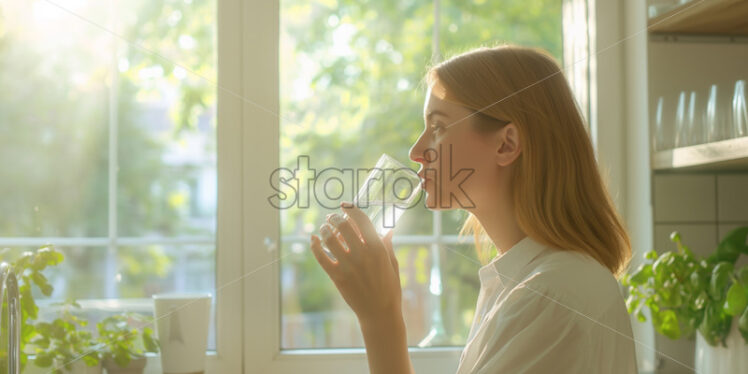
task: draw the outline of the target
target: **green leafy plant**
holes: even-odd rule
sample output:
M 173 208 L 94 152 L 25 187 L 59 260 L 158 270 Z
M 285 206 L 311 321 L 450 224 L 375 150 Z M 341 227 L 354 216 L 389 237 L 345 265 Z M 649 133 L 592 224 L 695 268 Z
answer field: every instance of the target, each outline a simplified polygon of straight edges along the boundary
M 697 330 L 709 344 L 726 346 L 725 341 L 735 316 L 741 336 L 748 344 L 748 265 L 735 270 L 735 262 L 741 254 L 748 255 L 748 246 L 745 241 L 748 236 L 748 227 L 740 227 L 729 232 L 719 244 L 713 254 L 706 258 L 695 256 L 688 246 L 682 244 L 680 234 L 676 231 L 671 233 L 670 240 L 677 244 L 677 250 L 664 252 L 660 254 L 653 250 L 645 254 L 646 262 L 641 265 L 632 273 L 625 274 L 622 279 L 622 284 L 628 287 L 629 295 L 626 301 L 628 312 L 637 316 L 639 321 L 646 322 L 643 307 L 649 308 L 655 330 L 668 338 L 677 339 L 683 337 L 692 338 Z
M 81 308 L 74 300 L 56 305 L 63 305 L 62 317 L 50 322 L 37 322 L 34 326 L 37 334 L 32 343 L 36 351 L 35 365 L 43 368 L 52 367 L 55 374 L 63 374 L 63 369 L 70 371 L 74 362 L 81 360 L 88 366 L 95 366 L 99 364 L 101 357 L 90 331 L 77 329 L 87 325 L 87 321 L 74 315 L 70 311 L 70 307 Z
M 21 355 L 20 360 L 22 371 L 25 366 L 28 358 L 28 354 L 25 349 L 34 337 L 38 333 L 31 321 L 37 318 L 39 309 L 32 294 L 32 287 L 36 286 L 44 296 L 48 296 L 52 294 L 53 289 L 42 272 L 48 267 L 57 265 L 64 260 L 63 254 L 50 246 L 44 246 L 34 251 L 23 252 L 18 258 L 12 259 L 7 249 L 0 252 L 0 261 L 8 262 L 18 278 L 19 292 L 21 299 Z M 7 368 L 7 342 L 3 339 L 0 351 L 0 368 Z M 8 313 L 2 313 L 2 324 L 0 328 L 3 336 L 7 336 Z M 2 299 L 2 308 L 7 311 L 7 301 Z
M 97 337 L 93 336 L 91 331 L 85 329 L 89 322 L 75 315 L 72 311 L 81 307 L 74 299 L 50 305 L 62 306 L 61 316 L 51 322 L 37 321 L 39 309 L 32 293 L 32 287 L 36 286 L 44 296 L 51 296 L 54 289 L 42 272 L 49 267 L 58 265 L 64 260 L 64 256 L 51 246 L 44 246 L 35 251 L 24 252 L 13 260 L 6 249 L 0 253 L 0 261 L 8 261 L 18 278 L 21 301 L 21 365 L 22 371 L 27 362 L 29 354 L 35 354 L 35 364 L 40 367 L 54 367 L 53 372 L 57 374 L 71 370 L 73 361 L 82 360 L 87 366 L 95 366 L 106 358 L 110 358 L 123 367 L 127 366 L 132 358 L 141 356 L 146 352 L 158 352 L 158 342 L 153 336 L 153 330 L 146 325 L 153 323 L 149 317 L 133 313 L 120 314 L 107 317 L 96 325 Z M 7 341 L 0 342 L 0 374 L 7 366 Z M 2 336 L 7 336 L 7 323 L 8 313 L 2 313 Z M 131 326 L 139 323 L 143 324 L 141 332 Z M 3 301 L 3 308 L 7 311 L 7 302 Z
M 147 325 L 152 325 L 152 319 L 142 315 L 134 313 L 127 313 L 110 316 L 97 323 L 98 336 L 97 341 L 102 347 L 100 351 L 103 359 L 112 359 L 115 363 L 121 367 L 126 367 L 132 359 L 143 357 L 146 352 L 159 352 L 159 347 L 158 342 L 153 336 L 153 330 Z

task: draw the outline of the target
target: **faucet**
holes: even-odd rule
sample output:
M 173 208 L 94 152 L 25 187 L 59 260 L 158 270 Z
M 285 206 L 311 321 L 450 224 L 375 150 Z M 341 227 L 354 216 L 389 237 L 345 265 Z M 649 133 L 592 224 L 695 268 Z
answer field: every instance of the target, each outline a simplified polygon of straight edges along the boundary
M 2 300 L 4 300 L 5 290 L 8 289 L 8 300 L 9 320 L 8 330 L 9 334 L 8 347 L 8 374 L 20 374 L 20 329 L 21 319 L 19 290 L 16 276 L 11 266 L 4 262 L 0 264 L 0 306 L 2 306 Z M 2 320 L 2 308 L 0 308 L 0 320 Z

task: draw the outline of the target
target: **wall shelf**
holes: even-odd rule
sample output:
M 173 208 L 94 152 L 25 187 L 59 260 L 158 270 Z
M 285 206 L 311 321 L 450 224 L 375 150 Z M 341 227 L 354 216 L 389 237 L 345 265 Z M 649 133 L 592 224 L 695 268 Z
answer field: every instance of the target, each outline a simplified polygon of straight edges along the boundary
M 693 0 L 677 7 L 648 21 L 650 33 L 672 33 L 695 34 L 738 35 L 748 35 L 748 1 L 744 0 Z
M 737 170 L 748 171 L 748 137 L 741 137 L 732 139 L 656 152 L 651 159 L 652 168 L 657 171 L 680 170 L 698 171 L 725 170 Z

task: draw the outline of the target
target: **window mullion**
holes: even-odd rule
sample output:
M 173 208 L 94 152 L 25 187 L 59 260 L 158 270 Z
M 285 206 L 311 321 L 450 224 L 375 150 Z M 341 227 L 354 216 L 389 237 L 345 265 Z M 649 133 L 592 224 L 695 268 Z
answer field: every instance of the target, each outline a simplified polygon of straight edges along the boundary
M 109 101 L 109 115 L 108 119 L 109 133 L 109 145 L 108 152 L 109 156 L 108 169 L 108 236 L 109 240 L 105 266 L 106 270 L 105 287 L 105 294 L 107 298 L 116 298 L 118 294 L 114 275 L 116 271 L 117 229 L 118 225 L 117 218 L 117 196 L 118 146 L 118 57 L 119 40 L 113 37 L 112 39 L 110 72 L 111 76 L 111 83 L 108 97 Z M 109 7 L 109 26 L 111 30 L 116 30 L 116 22 L 117 16 L 116 12 L 117 0 L 111 0 Z

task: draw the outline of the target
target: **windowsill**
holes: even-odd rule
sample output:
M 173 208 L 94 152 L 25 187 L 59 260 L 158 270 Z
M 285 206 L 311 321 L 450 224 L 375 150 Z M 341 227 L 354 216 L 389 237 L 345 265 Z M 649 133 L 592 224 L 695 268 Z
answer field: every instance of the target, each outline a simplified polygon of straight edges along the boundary
M 153 353 L 146 353 L 147 363 L 143 374 L 162 374 L 161 366 L 160 355 Z M 24 374 L 45 374 L 50 372 L 51 368 L 41 368 L 33 364 L 35 356 L 33 355 L 29 355 L 26 367 L 24 369 Z M 213 372 L 209 369 L 212 367 L 216 367 L 215 363 L 217 360 L 217 355 L 216 351 L 206 351 L 206 374 Z
M 327 359 L 334 359 L 339 358 L 344 359 L 348 358 L 365 359 L 365 348 L 337 348 L 335 349 L 302 349 L 284 350 L 276 355 L 276 359 L 282 361 L 287 361 L 306 360 L 317 357 Z M 449 347 L 422 348 L 414 347 L 409 347 L 408 350 L 412 358 L 416 358 L 427 359 L 433 357 L 438 357 L 442 358 L 446 355 L 457 357 L 461 354 L 463 347 L 459 346 L 453 346 Z M 161 366 L 160 355 L 153 353 L 146 353 L 147 363 L 145 369 L 144 374 L 162 374 Z M 33 364 L 34 355 L 28 355 L 28 364 L 23 373 L 30 374 L 40 374 L 49 372 L 50 368 L 39 368 Z M 218 367 L 215 364 L 218 358 L 216 350 L 206 351 L 206 374 L 212 373 L 211 367 Z
M 307 359 L 311 357 L 338 358 L 364 358 L 366 353 L 364 348 L 337 348 L 333 349 L 299 349 L 281 350 L 275 357 L 280 360 L 290 360 Z M 427 358 L 433 356 L 444 357 L 445 354 L 453 354 L 458 357 L 463 350 L 463 346 L 452 346 L 448 347 L 421 348 L 417 347 L 408 347 L 408 351 L 411 357 Z

